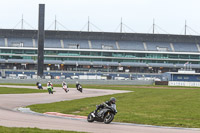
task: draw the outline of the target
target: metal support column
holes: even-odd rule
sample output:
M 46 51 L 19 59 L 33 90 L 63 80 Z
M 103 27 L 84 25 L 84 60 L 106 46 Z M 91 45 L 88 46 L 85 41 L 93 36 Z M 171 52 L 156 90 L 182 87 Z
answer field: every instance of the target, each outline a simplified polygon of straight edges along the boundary
M 43 4 L 39 4 L 39 13 L 38 28 L 38 59 L 37 70 L 37 74 L 40 78 L 41 77 L 43 76 L 44 64 L 44 40 L 45 36 L 44 27 L 45 9 L 45 5 Z

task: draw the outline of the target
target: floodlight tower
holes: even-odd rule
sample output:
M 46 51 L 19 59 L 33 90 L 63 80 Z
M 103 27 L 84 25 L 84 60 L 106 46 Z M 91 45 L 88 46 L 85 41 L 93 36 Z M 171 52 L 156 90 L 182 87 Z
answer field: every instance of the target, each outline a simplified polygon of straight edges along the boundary
M 23 18 L 23 14 L 22 14 L 21 27 L 22 31 L 23 29 L 23 23 L 24 19 Z
M 121 17 L 120 29 L 121 34 L 123 31 L 123 24 L 122 19 Z
M 89 15 L 88 18 L 88 33 L 90 30 L 90 24 Z
M 185 19 L 185 33 L 184 33 L 186 36 L 187 32 L 187 24 Z
M 155 32 L 155 20 L 153 18 L 153 35 Z
M 57 25 L 56 14 L 55 17 L 55 32 L 57 29 Z

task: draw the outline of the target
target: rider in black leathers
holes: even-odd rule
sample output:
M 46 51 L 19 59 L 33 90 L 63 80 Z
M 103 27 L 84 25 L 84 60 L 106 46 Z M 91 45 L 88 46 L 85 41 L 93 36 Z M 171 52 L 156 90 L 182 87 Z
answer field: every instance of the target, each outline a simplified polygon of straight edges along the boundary
M 78 90 L 79 85 L 80 85 L 78 81 L 76 83 L 76 87 Z
M 106 106 L 110 106 L 114 108 L 115 108 L 115 109 L 117 113 L 115 102 L 116 102 L 116 98 L 112 97 L 111 96 L 110 100 L 103 103 L 99 105 L 97 105 L 97 107 L 95 111 L 95 113 L 96 115 L 99 109 L 100 111 L 100 109 L 105 107 Z

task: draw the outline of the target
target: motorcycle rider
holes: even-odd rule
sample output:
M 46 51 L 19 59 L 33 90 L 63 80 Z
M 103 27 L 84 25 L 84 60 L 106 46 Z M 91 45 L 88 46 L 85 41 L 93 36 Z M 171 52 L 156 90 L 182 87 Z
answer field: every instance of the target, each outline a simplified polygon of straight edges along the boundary
M 76 86 L 77 90 L 79 86 L 80 85 L 78 81 L 76 81 Z
M 39 82 L 36 82 L 36 86 L 38 86 Z
M 47 83 L 47 86 L 51 86 L 51 82 L 49 80 Z
M 62 83 L 62 86 L 66 85 L 67 87 L 67 84 L 64 80 Z
M 111 96 L 110 100 L 103 103 L 99 105 L 97 105 L 97 107 L 95 111 L 95 114 L 97 114 L 98 110 L 101 110 L 99 109 L 106 107 L 104 106 L 109 106 L 113 107 L 116 111 L 117 112 L 116 106 L 115 102 L 116 104 L 116 98 L 112 97 Z
M 43 89 L 42 86 L 43 85 L 39 82 L 36 83 L 36 84 L 38 88 L 39 89 Z
M 53 84 L 49 81 L 48 80 L 47 86 L 51 86 L 53 90 Z
M 67 84 L 64 80 L 62 83 L 62 87 L 67 93 L 69 90 Z

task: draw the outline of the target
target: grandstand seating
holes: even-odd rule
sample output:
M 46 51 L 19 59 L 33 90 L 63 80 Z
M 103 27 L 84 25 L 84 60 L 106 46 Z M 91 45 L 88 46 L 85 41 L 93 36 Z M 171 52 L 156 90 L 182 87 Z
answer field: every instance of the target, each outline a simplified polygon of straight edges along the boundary
M 145 50 L 144 47 L 143 42 L 131 41 L 118 41 L 118 43 L 121 51 L 122 50 L 135 50 L 144 51 Z
M 60 43 L 60 39 L 45 39 L 45 41 L 44 41 L 44 46 L 45 48 L 61 48 L 61 43 Z M 37 43 L 36 44 L 37 44 Z M 37 45 L 36 45 L 37 46 Z
M 173 45 L 176 53 L 177 52 L 198 52 L 198 48 L 197 48 L 196 44 L 192 43 L 194 44 L 190 43 L 173 43 Z
M 5 39 L 4 38 L 0 38 L 0 47 L 5 47 Z
M 128 33 L 85 32 L 65 31 L 51 31 L 45 30 L 44 51 L 44 70 L 47 66 L 54 70 L 70 71 L 101 72 L 129 72 L 127 71 L 133 72 L 152 73 L 157 72 L 159 73 L 162 68 L 162 72 L 169 71 L 175 71 L 179 69 L 188 67 L 193 68 L 196 72 L 200 72 L 200 65 L 199 61 L 200 57 L 200 36 L 171 35 L 146 34 Z M 2 29 L 0 39 L 0 59 L 0 65 L 1 69 L 12 69 L 14 65 L 19 69 L 24 69 L 27 63 L 26 69 L 37 69 L 37 63 L 38 53 L 37 46 L 38 48 L 37 30 L 6 30 Z M 59 68 L 58 64 L 63 64 Z M 118 67 L 123 66 L 123 70 Z
M 32 38 L 16 38 L 12 37 L 14 38 L 7 38 L 8 43 L 8 47 L 33 47 L 33 45 Z
M 89 49 L 89 47 L 88 40 L 84 40 L 76 39 L 78 40 L 74 39 L 65 39 L 63 40 L 64 46 L 64 48 L 77 49 Z
M 149 51 L 172 51 L 170 47 L 170 43 L 160 42 L 146 42 L 148 52 Z
M 92 49 L 98 49 L 113 50 L 117 50 L 116 43 L 116 41 L 110 40 L 90 40 L 92 45 Z
M 61 45 L 61 41 L 62 39 L 54 39 L 46 38 L 44 42 L 44 47 L 47 48 L 62 48 L 79 49 L 91 49 L 89 48 L 96 49 L 116 50 L 134 50 L 143 51 L 145 50 L 143 42 L 135 41 L 118 41 L 118 49 L 115 40 L 90 40 L 91 44 L 91 48 L 89 45 L 88 40 L 78 39 L 63 39 L 63 41 L 64 46 Z M 7 38 L 8 46 L 9 47 L 34 47 L 32 38 L 18 38 L 14 37 L 12 38 Z M 148 51 L 168 51 L 173 52 L 172 48 L 170 47 L 170 43 L 162 42 L 147 42 L 145 43 Z M 199 52 L 196 44 L 194 43 L 173 43 L 173 45 L 175 52 Z M 5 47 L 5 38 L 0 38 L 0 47 Z M 37 47 L 37 39 L 35 39 L 35 47 Z

